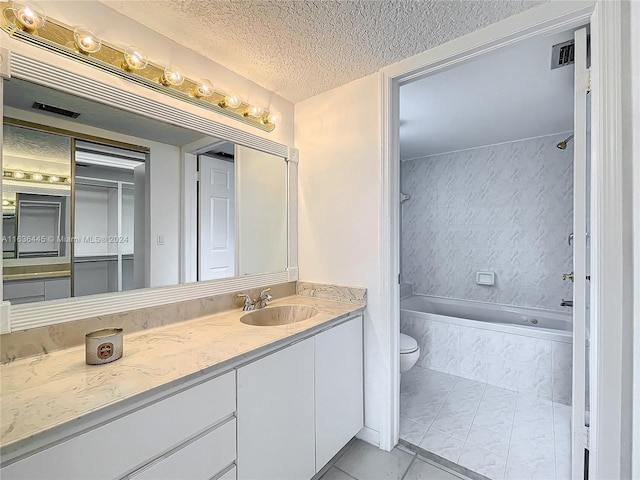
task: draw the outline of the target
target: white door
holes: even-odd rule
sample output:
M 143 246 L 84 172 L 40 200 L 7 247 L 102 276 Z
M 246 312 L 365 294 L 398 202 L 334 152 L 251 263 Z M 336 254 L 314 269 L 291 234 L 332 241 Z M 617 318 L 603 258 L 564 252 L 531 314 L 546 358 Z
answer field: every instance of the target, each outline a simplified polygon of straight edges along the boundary
M 588 330 L 589 298 L 587 294 L 589 221 L 588 196 L 590 192 L 588 169 L 590 150 L 590 137 L 588 133 L 589 119 L 589 72 L 587 66 L 587 35 L 586 28 L 575 31 L 575 63 L 574 150 L 574 221 L 573 230 L 574 236 L 573 245 L 574 285 L 573 308 L 573 364 L 572 425 L 572 478 L 585 478 L 585 459 L 588 459 L 589 435 L 589 413 L 588 409 L 589 379 L 590 373 L 588 369 Z
M 226 278 L 235 276 L 235 179 L 233 162 L 208 156 L 202 155 L 199 158 L 199 169 L 200 175 L 198 200 L 199 204 L 198 267 L 198 281 Z

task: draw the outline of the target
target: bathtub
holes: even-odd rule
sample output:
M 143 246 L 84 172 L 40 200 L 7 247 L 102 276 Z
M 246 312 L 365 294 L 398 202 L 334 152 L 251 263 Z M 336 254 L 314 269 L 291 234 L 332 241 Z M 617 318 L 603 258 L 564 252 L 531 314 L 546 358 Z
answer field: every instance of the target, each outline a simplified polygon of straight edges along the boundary
M 528 392 L 568 404 L 571 400 L 572 344 L 572 316 L 568 314 L 537 309 L 420 295 L 415 295 L 401 299 L 401 332 L 416 338 L 422 352 L 416 365 L 520 392 Z

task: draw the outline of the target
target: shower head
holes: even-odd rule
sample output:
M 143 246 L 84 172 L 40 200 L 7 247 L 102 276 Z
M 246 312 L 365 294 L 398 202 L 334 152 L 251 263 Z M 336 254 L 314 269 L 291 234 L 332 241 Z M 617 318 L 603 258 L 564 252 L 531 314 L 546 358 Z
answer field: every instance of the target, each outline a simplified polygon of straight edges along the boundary
M 568 142 L 570 142 L 574 137 L 574 135 L 572 134 L 563 141 L 557 144 L 557 148 L 563 150 L 565 150 L 567 146 Z

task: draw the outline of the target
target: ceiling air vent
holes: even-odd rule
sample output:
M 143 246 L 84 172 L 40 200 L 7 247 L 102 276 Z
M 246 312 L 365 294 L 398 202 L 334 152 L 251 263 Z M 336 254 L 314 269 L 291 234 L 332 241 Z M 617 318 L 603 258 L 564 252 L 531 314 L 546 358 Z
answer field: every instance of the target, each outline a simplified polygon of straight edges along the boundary
M 551 69 L 557 68 L 572 64 L 574 63 L 574 39 L 569 41 L 554 45 L 552 48 L 552 52 Z
M 68 117 L 72 118 L 76 118 L 81 114 L 79 113 L 57 107 L 45 104 L 38 102 L 33 102 L 32 108 Z

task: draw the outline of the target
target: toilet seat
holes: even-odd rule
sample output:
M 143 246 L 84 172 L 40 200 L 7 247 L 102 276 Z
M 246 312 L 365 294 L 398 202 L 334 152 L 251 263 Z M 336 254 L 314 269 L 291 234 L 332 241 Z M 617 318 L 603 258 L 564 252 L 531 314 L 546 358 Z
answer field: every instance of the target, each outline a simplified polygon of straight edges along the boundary
M 418 346 L 417 341 L 413 338 L 405 334 L 400 333 L 400 353 L 405 354 L 412 353 L 418 350 Z

